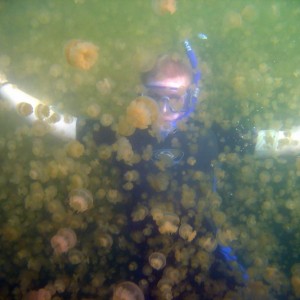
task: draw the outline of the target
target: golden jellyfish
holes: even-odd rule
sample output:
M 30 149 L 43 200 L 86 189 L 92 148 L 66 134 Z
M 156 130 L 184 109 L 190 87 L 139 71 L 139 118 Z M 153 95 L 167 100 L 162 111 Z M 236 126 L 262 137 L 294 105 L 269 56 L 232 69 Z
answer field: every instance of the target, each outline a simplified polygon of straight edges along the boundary
M 78 141 L 70 141 L 72 142 L 68 143 L 66 148 L 67 152 L 68 155 L 73 158 L 78 158 L 82 156 L 84 152 L 85 149 L 83 144 L 82 144 Z
M 128 136 L 132 135 L 135 131 L 135 128 L 130 124 L 125 116 L 121 116 L 117 125 L 117 131 L 119 135 L 124 136 Z
M 160 279 L 157 285 L 158 288 L 160 292 L 160 298 L 163 299 L 169 300 L 174 299 L 174 297 L 172 291 L 172 283 L 167 279 L 163 278 L 161 279 Z
M 97 118 L 100 114 L 101 110 L 100 106 L 96 103 L 93 103 L 91 104 L 87 107 L 85 111 L 87 115 L 91 118 Z
M 128 107 L 127 110 L 126 120 L 132 127 L 141 129 L 145 129 L 157 121 L 158 117 L 158 111 L 159 111 L 157 103 L 152 99 L 148 97 L 142 96 L 141 96 L 131 102 Z
M 145 299 L 142 291 L 139 287 L 139 286 L 134 283 L 129 281 L 124 281 L 126 282 L 119 283 L 114 289 L 112 300 L 143 300 Z
M 102 248 L 109 249 L 111 248 L 113 244 L 113 240 L 111 236 L 107 233 L 101 232 L 100 233 L 96 233 L 95 238 L 97 244 Z
M 294 293 L 297 298 L 300 297 L 300 276 L 296 275 L 293 275 L 291 279 L 291 283 Z
M 243 23 L 242 17 L 240 13 L 232 11 L 226 15 L 225 20 L 224 28 L 227 30 L 229 29 L 233 29 L 242 27 Z
M 119 161 L 123 160 L 125 163 L 130 165 L 133 163 L 134 159 L 134 154 L 132 146 L 130 142 L 127 138 L 123 137 L 122 137 L 118 139 L 117 144 L 117 160 Z
M 50 131 L 49 124 L 46 123 L 41 120 L 37 120 L 32 123 L 31 132 L 32 135 L 37 137 L 41 137 L 45 135 Z
M 59 255 L 60 254 L 67 252 L 75 246 L 77 242 L 77 238 L 76 234 L 72 229 L 68 228 L 62 228 L 58 230 L 58 232 L 51 239 L 51 245 L 54 250 L 55 254 Z
M 66 45 L 64 49 L 66 58 L 68 63 L 74 67 L 75 67 L 82 70 L 88 70 L 93 66 L 94 66 L 98 58 L 98 47 L 93 44 L 93 43 L 85 41 L 74 39 L 76 40 L 70 40 Z
M 162 220 L 163 219 L 164 213 L 159 207 L 155 207 L 151 209 L 151 215 L 154 221 L 158 222 Z
M 93 198 L 92 193 L 85 189 L 74 189 L 69 195 L 69 204 L 71 208 L 77 212 L 83 212 L 93 207 Z
M 150 174 L 147 179 L 151 186 L 156 192 L 160 192 L 165 191 L 168 189 L 170 182 L 170 176 L 164 172 L 161 172 L 157 174 Z
M 106 194 L 106 197 L 109 202 L 113 204 L 114 204 L 118 203 L 122 201 L 122 194 L 116 189 L 109 189 Z
M 103 78 L 105 79 L 99 81 L 96 83 L 96 87 L 100 94 L 102 95 L 106 95 L 110 94 L 114 85 L 114 84 L 111 79 L 107 78 Z
M 159 15 L 165 14 L 166 13 L 173 14 L 175 13 L 177 8 L 176 1 L 177 0 L 152 0 L 152 5 L 155 13 L 156 13 Z
M 32 114 L 33 112 L 33 108 L 31 104 L 24 102 L 22 102 L 17 105 L 17 111 L 21 116 L 26 117 Z
M 176 268 L 169 266 L 171 267 L 167 267 L 164 271 L 165 278 L 172 284 L 178 284 L 182 278 L 183 277 L 185 277 L 185 273 L 184 275 L 183 270 L 179 271 L 180 270 Z
M 201 268 L 204 272 L 209 270 L 210 267 L 212 262 L 211 259 L 210 254 L 204 251 L 200 250 L 194 255 L 193 259 L 195 264 L 201 266 Z
M 134 222 L 141 221 L 145 219 L 148 214 L 148 210 L 147 207 L 140 205 L 132 212 L 131 217 Z
M 112 125 L 112 124 L 114 120 L 113 116 L 111 114 L 105 113 L 101 116 L 100 121 L 102 126 L 107 127 L 111 125 Z
M 61 293 L 63 293 L 67 288 L 70 282 L 70 280 L 67 276 L 63 275 L 64 276 L 59 276 L 59 277 L 55 279 L 54 284 L 54 285 L 56 292 Z
M 136 271 L 138 267 L 138 264 L 135 262 L 131 262 L 128 266 L 128 270 L 131 271 Z
M 50 107 L 46 105 L 42 104 L 38 104 L 35 108 L 35 111 L 34 112 L 36 117 L 40 120 L 44 120 L 44 119 L 49 117 L 50 113 Z
M 179 228 L 179 233 L 180 237 L 190 242 L 194 239 L 197 233 L 197 232 L 192 230 L 194 229 L 188 224 L 181 224 Z
M 166 259 L 165 255 L 159 252 L 155 252 L 151 254 L 148 259 L 150 266 L 156 270 L 160 270 L 164 268 L 166 264 Z
M 177 232 L 180 221 L 179 217 L 176 214 L 172 213 L 164 213 L 163 218 L 160 220 L 156 222 L 159 228 L 158 228 L 160 233 L 163 234 L 173 234 Z
M 218 230 L 217 235 L 217 240 L 219 244 L 226 246 L 234 240 L 238 239 L 237 238 L 238 233 L 235 230 L 227 228 L 228 229 L 224 229 Z
M 84 261 L 84 254 L 79 250 L 75 249 L 71 249 L 68 253 L 68 258 L 69 262 L 73 265 L 77 265 Z
M 291 269 L 292 276 L 291 279 L 291 283 L 293 290 L 294 293 L 297 298 L 299 297 L 300 299 L 300 263 L 297 263 L 293 265 Z
M 213 252 L 217 247 L 218 243 L 216 239 L 212 236 L 202 236 L 199 240 L 199 244 L 201 248 L 202 248 L 208 252 Z
M 212 218 L 216 226 L 220 227 L 225 223 L 226 219 L 226 214 L 224 212 L 217 210 L 216 210 L 212 212 Z M 212 204 L 213 206 L 213 203 Z
M 124 190 L 128 191 L 132 190 L 134 186 L 132 182 L 127 182 L 122 186 Z
M 26 295 L 25 299 L 32 300 L 50 300 L 52 299 L 52 295 L 51 292 L 44 288 L 43 288 L 36 291 L 31 291 Z
M 132 181 L 137 181 L 139 178 L 139 173 L 135 170 L 129 170 L 131 171 L 127 171 L 124 175 L 124 179 L 127 181 L 134 182 Z
M 91 279 L 92 277 L 91 282 L 92 286 L 96 288 L 100 286 L 102 286 L 106 279 L 105 276 L 105 274 L 101 272 L 93 274 L 91 276 Z
M 195 200 L 196 196 L 196 194 L 194 190 L 190 188 L 187 184 L 183 184 L 182 189 L 182 193 L 181 202 L 182 206 L 186 209 L 194 207 L 196 204 Z

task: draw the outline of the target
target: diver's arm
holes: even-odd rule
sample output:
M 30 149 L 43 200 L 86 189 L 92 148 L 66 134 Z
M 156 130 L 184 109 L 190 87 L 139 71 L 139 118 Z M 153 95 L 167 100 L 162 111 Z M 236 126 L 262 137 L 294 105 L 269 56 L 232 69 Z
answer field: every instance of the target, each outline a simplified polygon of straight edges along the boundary
M 61 138 L 74 139 L 76 138 L 76 128 L 77 118 L 70 116 L 66 116 L 55 111 L 50 107 L 46 105 L 41 101 L 29 95 L 22 91 L 12 84 L 7 81 L 4 75 L 0 74 L 0 98 L 6 101 L 23 117 L 30 122 L 33 123 L 37 121 L 41 121 L 45 123 L 48 128 L 50 133 Z

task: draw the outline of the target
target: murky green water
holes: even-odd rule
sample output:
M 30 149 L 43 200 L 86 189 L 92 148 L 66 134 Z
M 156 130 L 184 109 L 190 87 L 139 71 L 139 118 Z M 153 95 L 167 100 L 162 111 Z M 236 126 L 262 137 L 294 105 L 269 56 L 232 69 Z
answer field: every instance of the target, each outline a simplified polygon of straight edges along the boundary
M 51 0 L 4 1 L 0 0 L 0 69 L 10 81 L 26 92 L 55 106 L 61 111 L 77 116 L 88 116 L 86 109 L 90 104 L 99 104 L 102 113 L 110 113 L 116 121 L 141 89 L 139 74 L 150 67 L 157 56 L 167 52 L 185 56 L 182 41 L 188 37 L 198 56 L 202 73 L 202 101 L 193 118 L 204 122 L 208 127 L 214 122 L 228 127 L 237 125 L 240 120 L 246 120 L 258 129 L 289 129 L 293 126 L 299 126 L 300 80 L 299 32 L 300 24 L 300 1 L 245 1 L 239 0 L 218 1 L 178 0 L 175 14 L 157 14 L 153 8 L 153 1 L 123 0 Z M 92 238 L 83 238 L 85 228 L 96 222 L 100 213 L 121 214 L 116 208 L 98 198 L 95 212 L 82 216 L 76 214 L 73 222 L 65 199 L 70 189 L 78 184 L 72 176 L 78 174 L 82 176 L 83 186 L 97 192 L 100 185 L 104 190 L 117 176 L 104 162 L 96 163 L 97 154 L 89 149 L 83 158 L 71 160 L 72 166 L 61 166 L 68 170 L 56 176 L 47 175 L 50 161 L 63 161 L 65 143 L 46 137 L 24 137 L 20 132 L 25 123 L 2 102 L 0 108 L 1 170 L 0 233 L 1 239 L 0 262 L 0 285 L 3 295 L 17 295 L 41 288 L 55 280 L 60 271 L 71 278 L 73 286 L 67 293 L 87 295 L 96 299 L 107 299 L 110 285 L 115 281 L 113 272 L 96 288 L 90 281 L 102 272 L 92 265 L 99 263 L 107 273 L 106 256 L 109 252 L 99 253 L 83 243 L 92 243 Z M 242 287 L 250 300 L 254 290 L 261 290 L 266 299 L 283 299 L 287 295 L 292 299 L 297 299 L 291 278 L 291 267 L 299 262 L 300 164 L 296 158 L 280 158 L 258 159 L 251 155 L 241 158 L 225 153 L 220 159 L 223 165 L 219 180 L 222 205 L 217 211 L 226 214 L 226 227 L 236 231 L 237 239 L 233 241 L 234 247 L 249 270 L 251 281 L 248 287 Z M 90 262 L 79 265 L 73 277 L 63 267 L 64 261 L 53 259 L 49 240 L 58 229 L 67 224 L 79 230 L 81 241 L 80 247 Z M 64 53 L 64 46 L 71 38 L 93 42 L 99 49 L 99 57 L 94 67 L 87 71 L 78 70 L 67 63 Z M 31 209 L 24 206 L 26 196 L 37 181 L 45 189 L 55 186 L 58 193 L 53 197 L 42 196 L 42 204 Z M 49 211 L 48 202 L 51 197 L 65 205 L 62 214 L 55 217 Z M 45 174 L 33 179 L 30 172 L 37 161 Z M 146 277 L 150 284 L 160 277 L 155 273 Z M 37 142 L 43 145 L 37 154 L 32 150 Z M 137 280 L 138 275 L 128 272 L 128 280 Z M 207 40 L 199 39 L 199 33 L 206 33 Z M 217 293 L 212 293 L 207 299 L 217 299 Z M 113 218 L 108 215 L 103 223 L 109 223 Z M 221 299 L 233 299 L 228 295 L 224 292 Z M 151 299 L 165 299 L 154 293 Z M 188 290 L 188 279 L 181 289 Z M 122 235 L 122 230 L 118 229 L 114 236 Z M 97 259 L 97 255 L 103 257 L 100 264 Z M 183 299 L 178 290 L 176 298 Z M 123 273 L 116 281 L 126 277 Z M 103 175 L 100 183 L 96 180 Z M 103 82 L 109 84 L 101 88 Z M 87 275 L 89 267 L 92 275 Z

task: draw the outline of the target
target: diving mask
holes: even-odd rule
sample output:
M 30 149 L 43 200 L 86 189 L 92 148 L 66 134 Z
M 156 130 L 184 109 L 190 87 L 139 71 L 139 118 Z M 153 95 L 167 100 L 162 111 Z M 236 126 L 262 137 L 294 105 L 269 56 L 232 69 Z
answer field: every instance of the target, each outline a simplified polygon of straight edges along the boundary
M 161 113 L 164 120 L 170 121 L 174 121 L 182 118 L 190 113 L 193 109 L 192 101 L 192 97 L 193 93 L 192 93 L 190 88 L 186 89 L 187 88 L 179 88 L 157 85 L 147 85 L 148 90 L 147 95 L 152 98 L 157 102 Z

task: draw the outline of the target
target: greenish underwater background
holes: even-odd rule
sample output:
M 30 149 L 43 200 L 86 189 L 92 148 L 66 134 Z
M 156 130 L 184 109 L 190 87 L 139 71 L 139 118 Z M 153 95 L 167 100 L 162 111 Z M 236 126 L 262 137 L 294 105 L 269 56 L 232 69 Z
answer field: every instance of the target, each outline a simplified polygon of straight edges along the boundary
M 245 120 L 258 129 L 289 129 L 300 124 L 300 37 L 300 0 L 286 0 L 178 0 L 176 13 L 159 15 L 153 8 L 153 0 L 42 0 L 0 0 L 0 72 L 4 72 L 9 80 L 28 93 L 72 115 L 87 116 L 86 107 L 96 103 L 101 107 L 101 113 L 111 114 L 116 121 L 141 89 L 139 74 L 150 67 L 158 56 L 167 52 L 184 56 L 183 40 L 189 39 L 198 56 L 202 72 L 201 89 L 201 102 L 192 118 L 203 122 L 208 127 L 214 122 L 226 127 L 237 126 L 240 120 Z M 219 156 L 223 167 L 218 176 L 222 205 L 220 210 L 237 233 L 236 250 L 256 282 L 261 282 L 268 287 L 263 289 L 259 284 L 252 289 L 262 289 L 268 296 L 260 299 L 300 299 L 300 291 L 295 291 L 291 279 L 293 274 L 292 267 L 300 263 L 300 159 L 275 157 L 259 159 L 251 155 L 241 157 L 229 151 Z M 42 250 L 23 255 L 32 263 L 21 259 L 20 249 L 29 249 L 29 239 L 41 250 L 59 226 L 54 225 L 40 238 L 37 232 L 42 232 L 37 223 L 47 219 L 46 204 L 25 208 L 23 202 L 30 185 L 36 181 L 28 177 L 33 162 L 60 159 L 61 152 L 54 147 L 63 148 L 65 143 L 49 138 L 38 137 L 46 152 L 38 155 L 32 152 L 34 141 L 18 139 L 18 133 L 23 126 L 23 120 L 1 102 L 0 109 L 0 223 L 0 287 L 4 296 L 18 290 L 21 280 L 28 290 L 41 288 L 38 278 L 39 268 L 34 264 L 47 265 L 44 261 L 36 262 L 35 258 Z M 64 54 L 64 46 L 70 39 L 80 39 L 94 43 L 99 49 L 99 57 L 95 66 L 88 71 L 78 70 L 67 64 Z M 66 176 L 45 180 L 38 180 L 44 188 L 57 185 L 58 192 L 73 183 L 69 172 Z M 88 175 L 88 154 L 82 160 L 77 162 L 72 171 L 79 175 L 83 167 L 84 186 L 93 187 L 94 179 Z M 98 167 L 105 180 L 103 184 L 114 179 L 114 173 L 104 163 Z M 32 271 L 35 284 L 26 286 L 20 277 Z M 107 79 L 109 83 L 109 92 L 100 92 L 97 83 Z M 97 217 L 93 215 L 82 217 L 83 222 Z M 200 33 L 208 35 L 206 40 L 198 38 Z M 47 243 L 47 254 L 52 256 L 51 247 Z M 300 279 L 299 264 L 297 268 Z

